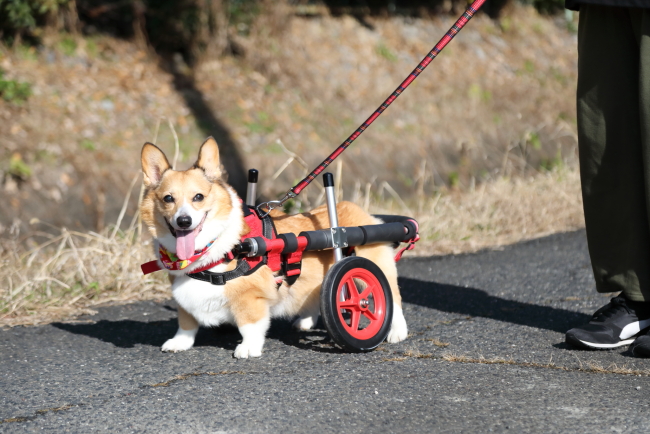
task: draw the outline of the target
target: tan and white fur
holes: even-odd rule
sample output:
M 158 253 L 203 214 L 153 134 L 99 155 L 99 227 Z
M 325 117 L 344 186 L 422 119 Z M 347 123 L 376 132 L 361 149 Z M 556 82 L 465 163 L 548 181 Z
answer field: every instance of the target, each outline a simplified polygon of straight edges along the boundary
M 205 265 L 216 262 L 231 250 L 249 230 L 245 223 L 240 200 L 233 188 L 224 182 L 217 143 L 209 137 L 200 149 L 198 159 L 194 166 L 184 171 L 172 170 L 163 152 L 153 144 L 147 143 L 143 146 L 141 159 L 146 190 L 141 205 L 142 218 L 154 239 L 154 250 L 158 256 L 159 244 L 175 254 L 179 242 L 170 229 L 170 225 L 177 234 L 191 231 L 195 249 L 200 250 L 213 240 L 217 239 L 204 256 L 184 270 L 169 271 L 173 295 L 179 306 L 178 313 L 179 328 L 175 336 L 164 343 L 162 350 L 168 352 L 184 351 L 192 348 L 199 325 L 209 327 L 229 323 L 237 327 L 243 339 L 233 352 L 236 358 L 260 357 L 271 318 L 280 317 L 288 318 L 299 316 L 293 326 L 299 330 L 309 330 L 315 325 L 319 314 L 319 291 L 326 272 L 333 264 L 332 251 L 312 251 L 304 253 L 301 276 L 290 287 L 285 281 L 278 289 L 273 272 L 265 265 L 253 274 L 234 279 L 220 286 L 190 278 L 186 274 Z M 399 342 L 407 338 L 407 326 L 403 314 L 392 247 L 386 243 L 356 247 L 356 254 L 371 260 L 382 269 L 391 287 L 394 305 L 393 319 L 387 341 L 391 343 Z M 297 215 L 288 215 L 275 211 L 271 214 L 278 233 L 293 233 L 330 227 L 327 209 L 322 205 L 310 212 Z M 342 202 L 337 205 L 339 226 L 354 226 L 382 223 L 351 202 Z M 235 268 L 236 260 L 210 268 L 211 272 L 224 272 Z M 190 227 L 179 227 L 179 220 L 187 226 L 188 218 L 192 220 Z

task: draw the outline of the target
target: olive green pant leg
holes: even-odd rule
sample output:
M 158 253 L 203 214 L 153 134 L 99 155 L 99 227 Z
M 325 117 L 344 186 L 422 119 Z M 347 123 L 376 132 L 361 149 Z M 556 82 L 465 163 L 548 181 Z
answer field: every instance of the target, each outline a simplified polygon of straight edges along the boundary
M 645 178 L 646 208 L 650 216 L 650 9 L 637 9 L 631 13 L 635 34 L 639 43 L 640 50 L 639 83 L 639 91 L 640 123 L 643 157 L 643 162 Z M 633 300 L 641 301 L 639 300 L 650 301 L 650 283 L 646 281 L 641 287 L 639 297 L 634 299 L 635 294 L 630 297 Z M 650 261 L 645 263 L 646 270 L 650 276 Z
M 650 39 L 650 14 L 647 10 L 587 5 L 581 5 L 578 41 L 578 67 L 577 114 L 581 179 L 588 246 L 598 292 L 623 291 L 628 298 L 635 301 L 650 301 L 650 141 Z

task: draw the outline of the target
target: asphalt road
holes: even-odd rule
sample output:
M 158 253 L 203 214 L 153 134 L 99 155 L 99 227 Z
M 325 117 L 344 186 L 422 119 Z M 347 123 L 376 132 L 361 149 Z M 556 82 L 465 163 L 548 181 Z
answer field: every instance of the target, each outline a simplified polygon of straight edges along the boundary
M 297 433 L 400 432 L 480 433 L 485 432 L 647 432 L 650 427 L 650 360 L 634 358 L 626 349 L 594 352 L 573 350 L 564 344 L 564 331 L 587 321 L 592 312 L 610 299 L 594 291 L 583 231 L 578 231 L 515 245 L 502 250 L 447 257 L 404 259 L 400 264 L 401 284 L 411 336 L 401 344 L 384 344 L 370 354 L 344 354 L 333 345 L 322 328 L 309 332 L 293 332 L 288 321 L 273 321 L 262 358 L 238 361 L 231 356 L 240 336 L 234 327 L 200 331 L 196 347 L 186 353 L 170 354 L 160 352 L 160 345 L 176 331 L 175 304 L 149 302 L 101 308 L 97 315 L 41 327 L 21 327 L 0 331 L 0 433 L 46 432 Z

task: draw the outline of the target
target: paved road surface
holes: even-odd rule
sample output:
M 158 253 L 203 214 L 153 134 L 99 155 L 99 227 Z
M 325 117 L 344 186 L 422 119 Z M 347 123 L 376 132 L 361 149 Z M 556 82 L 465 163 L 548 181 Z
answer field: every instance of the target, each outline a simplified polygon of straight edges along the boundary
M 81 318 L 78 322 L 0 330 L 0 433 L 46 432 L 299 433 L 397 432 L 481 433 L 486 432 L 647 432 L 650 427 L 650 360 L 633 358 L 625 349 L 601 352 L 575 351 L 564 344 L 564 331 L 587 321 L 591 313 L 609 300 L 594 291 L 582 230 L 478 254 L 432 258 L 404 259 L 400 264 L 401 284 L 411 336 L 404 343 L 383 346 L 369 354 L 345 354 L 333 346 L 322 328 L 311 332 L 293 332 L 288 321 L 273 321 L 262 359 L 236 360 L 231 356 L 240 336 L 234 327 L 200 331 L 196 347 L 186 353 L 166 354 L 160 351 L 161 344 L 175 332 L 175 304 L 149 302 L 102 308 L 96 316 Z M 624 368 L 637 374 L 623 374 Z

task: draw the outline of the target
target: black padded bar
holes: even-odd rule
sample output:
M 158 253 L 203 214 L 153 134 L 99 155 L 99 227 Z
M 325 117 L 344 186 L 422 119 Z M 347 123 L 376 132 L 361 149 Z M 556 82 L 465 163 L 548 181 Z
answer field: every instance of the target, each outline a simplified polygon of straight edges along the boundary
M 382 216 L 376 216 L 384 221 L 391 220 L 393 221 L 381 224 L 349 227 L 345 227 L 349 246 L 357 246 L 375 243 L 403 242 L 414 238 L 416 234 L 416 225 L 411 218 L 399 216 Z M 306 251 L 321 250 L 333 248 L 331 229 L 318 230 L 301 232 L 298 236 L 304 236 L 307 240 Z M 298 245 L 297 237 L 291 233 L 277 235 L 286 244 L 281 253 L 285 254 L 297 251 Z M 253 237 L 258 246 L 257 253 L 258 257 L 267 253 L 267 246 L 264 237 Z M 247 254 L 253 249 L 248 242 L 244 241 L 237 246 L 235 250 L 240 254 Z
M 361 227 L 348 227 L 346 228 L 348 244 L 350 246 L 358 246 L 366 244 L 367 238 L 366 231 Z
M 305 250 L 321 250 L 331 248 L 333 247 L 332 235 L 330 230 L 328 229 L 326 230 L 307 231 L 299 233 L 299 236 L 303 236 L 307 238 L 308 242 Z
M 409 230 L 405 235 L 404 241 L 411 239 L 415 237 L 417 233 L 417 226 L 414 219 L 410 217 L 394 215 L 372 215 L 386 223 L 400 222 Z
M 408 230 L 407 234 L 405 236 L 405 240 L 409 240 L 414 238 L 416 237 L 418 233 L 418 229 L 417 224 L 412 221 L 408 221 L 404 223 L 404 225 Z
M 279 234 L 278 237 L 284 241 L 285 246 L 281 253 L 284 254 L 295 252 L 298 250 L 298 243 L 296 235 L 292 233 L 287 233 L 283 234 Z
M 405 234 L 406 232 L 404 224 L 400 222 L 395 222 L 391 223 L 387 223 L 375 225 L 370 225 L 362 226 L 366 233 L 367 237 L 366 244 L 370 244 L 380 242 L 400 242 L 404 240 Z
M 355 246 L 376 243 L 401 242 L 413 238 L 407 234 L 407 228 L 404 223 L 397 222 L 353 227 L 345 227 L 347 236 L 348 246 Z M 307 237 L 308 243 L 305 250 L 317 250 L 328 249 L 333 247 L 332 235 L 330 229 L 302 232 L 298 235 Z

